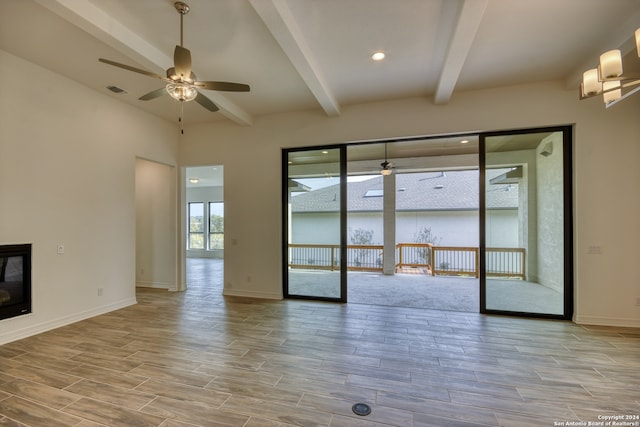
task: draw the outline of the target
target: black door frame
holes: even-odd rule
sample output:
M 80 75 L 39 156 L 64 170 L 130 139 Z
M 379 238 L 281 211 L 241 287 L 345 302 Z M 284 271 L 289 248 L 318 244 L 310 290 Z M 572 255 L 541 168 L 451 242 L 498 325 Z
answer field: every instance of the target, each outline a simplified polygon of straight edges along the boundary
M 282 241 L 282 254 L 283 294 L 284 298 L 314 300 L 345 303 L 347 302 L 347 224 L 347 203 L 346 196 L 347 190 L 346 179 L 347 173 L 346 152 L 347 144 L 340 144 L 338 145 L 330 145 L 314 146 L 294 148 L 282 148 L 282 155 Z M 289 153 L 294 152 L 325 150 L 332 150 L 339 149 L 340 187 L 339 191 L 340 197 L 340 210 L 339 214 L 340 230 L 340 297 L 336 298 L 306 295 L 289 294 L 288 265 L 288 207 L 289 199 L 288 186 L 289 166 L 288 159 Z
M 480 303 L 479 312 L 483 314 L 495 314 L 509 316 L 571 320 L 574 312 L 574 281 L 573 212 L 573 125 L 568 125 L 484 132 L 464 133 L 449 136 L 478 135 L 479 141 L 479 241 Z M 485 150 L 487 137 L 506 135 L 514 135 L 541 132 L 563 132 L 563 199 L 564 253 L 564 312 L 560 315 L 553 314 L 490 310 L 486 309 L 485 214 L 485 181 L 486 163 Z M 285 298 L 320 300 L 347 303 L 348 297 L 346 261 L 347 231 L 347 187 L 346 178 L 347 172 L 346 143 L 337 144 L 290 148 L 282 148 L 282 252 L 283 292 Z M 329 149 L 340 148 L 340 298 L 332 298 L 296 295 L 290 295 L 288 289 L 288 232 L 288 156 L 290 152 Z M 354 144 L 389 143 L 422 139 L 427 140 L 440 138 L 444 135 L 432 135 L 403 138 L 394 138 L 383 140 L 359 141 Z
M 480 314 L 494 314 L 511 316 L 571 320 L 573 316 L 574 304 L 574 276 L 573 261 L 574 257 L 573 238 L 573 180 L 572 161 L 573 125 L 533 128 L 479 133 L 479 162 L 480 166 L 479 181 L 480 194 L 479 203 L 479 229 L 480 233 L 479 240 L 480 246 L 479 250 L 480 292 Z M 564 270 L 563 314 L 557 314 L 535 313 L 486 309 L 486 262 L 485 257 L 486 249 L 485 228 L 486 212 L 486 187 L 485 183 L 486 169 L 486 141 L 488 137 L 512 135 L 519 135 L 542 132 L 562 132 L 563 138 L 562 152 L 563 156 L 563 226 L 564 230 L 563 243 L 564 258 L 563 262 Z

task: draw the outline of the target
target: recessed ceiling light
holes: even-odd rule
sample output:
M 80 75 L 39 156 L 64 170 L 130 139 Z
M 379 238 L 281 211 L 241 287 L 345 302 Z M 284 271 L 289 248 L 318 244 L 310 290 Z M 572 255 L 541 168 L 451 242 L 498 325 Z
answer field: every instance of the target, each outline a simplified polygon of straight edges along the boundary
M 371 57 L 372 60 L 376 61 L 380 61 L 384 59 L 386 55 L 385 54 L 385 53 L 381 51 L 376 51 L 378 52 L 373 53 Z
M 191 178 L 190 177 L 189 182 L 195 184 L 199 182 L 199 179 L 197 178 Z

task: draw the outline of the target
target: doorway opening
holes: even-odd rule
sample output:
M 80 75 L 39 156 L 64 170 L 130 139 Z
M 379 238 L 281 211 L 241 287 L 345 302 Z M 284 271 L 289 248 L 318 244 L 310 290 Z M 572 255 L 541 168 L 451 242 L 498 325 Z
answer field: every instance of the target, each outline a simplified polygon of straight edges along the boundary
M 474 312 L 478 312 L 478 277 L 474 254 L 478 247 L 478 135 L 465 135 L 448 137 L 397 141 L 349 146 L 347 152 L 348 185 L 347 190 L 348 242 L 355 254 L 355 264 L 380 245 L 380 256 L 374 265 L 355 265 L 348 269 L 348 302 L 380 305 Z M 363 245 L 371 245 L 370 251 L 360 249 Z
M 478 312 L 479 302 L 477 262 L 478 244 L 478 135 L 468 135 L 463 137 L 425 138 L 346 145 L 346 167 L 344 178 L 339 175 L 339 152 L 334 153 L 331 172 L 327 174 L 328 156 L 332 153 L 327 147 L 286 152 L 287 178 L 287 231 L 285 255 L 287 260 L 285 297 L 340 300 L 340 296 L 353 303 Z M 340 248 L 342 218 L 340 207 L 343 202 L 345 249 Z M 462 265 L 462 257 L 469 257 L 468 247 L 473 247 L 472 265 Z M 341 294 L 341 273 L 346 274 L 347 292 Z M 392 173 L 381 175 L 385 163 Z
M 186 235 L 185 267 L 187 287 L 191 288 L 196 287 L 204 291 L 222 294 L 224 279 L 224 169 L 222 165 L 208 165 L 210 166 L 186 167 L 185 172 L 185 199 Z
M 572 130 L 570 126 L 514 131 L 494 132 L 481 135 L 480 148 L 482 177 L 480 181 L 481 193 L 481 312 L 567 319 L 571 319 L 573 308 L 573 277 L 571 153 Z M 514 197 L 506 194 L 516 195 L 518 216 L 506 227 L 496 228 L 497 212 L 491 212 L 492 206 L 505 197 Z M 510 252 L 499 254 L 491 249 L 497 246 L 504 246 L 513 248 Z M 515 270 L 507 268 L 515 263 L 519 264 Z

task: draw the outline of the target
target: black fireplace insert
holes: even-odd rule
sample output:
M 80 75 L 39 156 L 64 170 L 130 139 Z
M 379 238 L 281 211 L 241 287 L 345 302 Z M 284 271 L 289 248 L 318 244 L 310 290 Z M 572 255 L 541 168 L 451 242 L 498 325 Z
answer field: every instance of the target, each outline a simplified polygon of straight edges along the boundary
M 17 244 L 13 245 L 0 245 L 0 320 L 18 316 L 31 312 L 31 244 Z

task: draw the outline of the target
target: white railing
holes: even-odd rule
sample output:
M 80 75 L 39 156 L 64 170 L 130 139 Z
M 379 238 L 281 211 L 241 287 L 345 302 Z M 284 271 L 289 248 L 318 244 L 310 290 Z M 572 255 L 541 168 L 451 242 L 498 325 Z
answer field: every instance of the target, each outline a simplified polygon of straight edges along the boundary
M 463 275 L 479 277 L 479 249 L 474 247 L 435 246 L 430 244 L 416 243 L 400 243 L 396 245 L 395 264 L 397 271 L 407 267 L 422 268 L 434 275 Z M 340 245 L 320 244 L 289 244 L 288 250 L 289 260 L 288 264 L 290 268 L 337 270 L 340 265 Z M 486 248 L 486 270 L 488 276 L 499 277 L 513 277 L 525 280 L 525 248 Z M 382 271 L 383 245 L 347 245 L 347 269 L 354 271 Z

